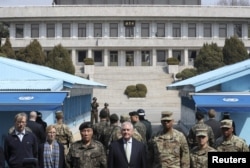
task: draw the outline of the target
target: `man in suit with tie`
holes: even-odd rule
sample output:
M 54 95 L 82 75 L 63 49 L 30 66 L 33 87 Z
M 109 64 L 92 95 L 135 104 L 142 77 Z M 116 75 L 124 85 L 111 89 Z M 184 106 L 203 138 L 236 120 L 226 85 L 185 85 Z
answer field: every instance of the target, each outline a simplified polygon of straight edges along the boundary
M 109 148 L 108 163 L 108 168 L 146 168 L 146 152 L 145 145 L 142 143 L 133 138 L 132 139 L 133 131 L 133 126 L 131 122 L 124 122 L 121 127 L 122 137 L 121 139 L 112 142 Z

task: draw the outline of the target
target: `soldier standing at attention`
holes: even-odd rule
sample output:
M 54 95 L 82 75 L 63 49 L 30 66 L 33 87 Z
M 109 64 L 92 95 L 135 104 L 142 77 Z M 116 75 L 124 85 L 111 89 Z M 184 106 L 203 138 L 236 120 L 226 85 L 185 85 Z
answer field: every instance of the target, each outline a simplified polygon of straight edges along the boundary
M 146 143 L 146 129 L 145 125 L 141 122 L 140 123 L 139 116 L 139 115 L 137 111 L 134 111 L 129 113 L 131 121 L 131 122 L 136 130 L 139 132 L 143 140 L 143 143 L 147 144 Z
M 94 101 L 91 103 L 91 123 L 93 124 L 95 120 L 95 123 L 98 123 L 98 111 L 99 103 L 97 103 L 97 98 L 95 97 L 94 96 L 92 100 Z
M 207 130 L 206 128 L 196 129 L 196 136 L 198 144 L 199 145 L 195 147 L 191 150 L 190 155 L 190 160 L 191 162 L 190 167 L 193 168 L 208 168 L 208 152 L 216 152 L 216 150 L 208 145 L 208 137 Z
M 146 119 L 145 118 L 145 111 L 142 109 L 138 109 L 137 111 L 139 115 L 139 118 L 140 122 L 141 122 L 145 125 L 146 129 L 146 138 L 147 142 L 148 142 L 152 135 L 152 129 L 151 122 Z
M 63 123 L 63 117 L 64 119 L 63 112 L 61 111 L 57 111 L 56 114 L 57 123 L 55 124 L 56 130 L 56 140 L 63 145 L 64 145 L 64 149 L 65 157 L 68 152 L 69 147 L 73 141 L 73 137 L 72 133 L 69 128 L 68 126 Z
M 104 108 L 102 110 L 107 112 L 108 118 L 107 116 L 107 120 L 109 123 L 110 115 L 110 111 L 108 107 L 110 105 L 108 103 L 104 103 Z
M 92 122 L 85 122 L 81 124 L 79 128 L 81 136 L 81 140 L 74 142 L 71 146 L 67 155 L 66 159 L 68 163 L 71 166 L 68 168 L 106 168 L 107 166 L 107 161 L 105 151 L 103 145 L 98 141 L 92 139 L 93 135 L 93 127 L 91 123 Z
M 249 152 L 249 149 L 244 139 L 241 138 L 233 134 L 233 121 L 231 120 L 226 119 L 221 121 L 221 128 L 223 136 L 222 136 L 216 140 L 215 145 L 216 149 L 220 152 Z
M 186 138 L 182 132 L 180 132 L 173 128 L 174 120 L 172 116 L 173 112 L 161 112 L 165 114 L 163 116 L 162 114 L 161 122 L 163 129 L 160 134 L 156 135 L 154 138 L 150 140 L 149 145 L 149 160 L 148 158 L 150 168 L 188 168 L 190 167 L 190 163 L 189 148 L 187 143 Z

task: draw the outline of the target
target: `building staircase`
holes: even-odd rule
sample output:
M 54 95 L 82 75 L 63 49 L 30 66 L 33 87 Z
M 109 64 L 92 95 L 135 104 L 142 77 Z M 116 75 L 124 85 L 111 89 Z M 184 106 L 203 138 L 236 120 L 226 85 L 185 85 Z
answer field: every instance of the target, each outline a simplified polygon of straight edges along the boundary
M 111 67 L 95 66 L 93 78 L 94 81 L 107 85 L 106 89 L 95 88 L 93 92 L 93 96 L 98 98 L 96 99 L 100 105 L 100 110 L 103 106 L 106 101 L 109 105 L 110 113 L 116 113 L 119 115 L 123 114 L 127 114 L 131 111 L 141 108 L 145 110 L 147 119 L 154 123 L 159 123 L 160 121 L 161 111 L 166 111 L 166 110 L 174 112 L 175 121 L 178 121 L 180 118 L 180 99 L 178 96 L 178 91 L 174 90 L 167 90 L 165 87 L 173 82 L 172 74 L 168 74 L 165 67 L 159 66 L 147 66 L 115 67 Z M 148 90 L 147 94 L 145 98 L 129 98 L 123 93 L 128 85 L 145 84 Z

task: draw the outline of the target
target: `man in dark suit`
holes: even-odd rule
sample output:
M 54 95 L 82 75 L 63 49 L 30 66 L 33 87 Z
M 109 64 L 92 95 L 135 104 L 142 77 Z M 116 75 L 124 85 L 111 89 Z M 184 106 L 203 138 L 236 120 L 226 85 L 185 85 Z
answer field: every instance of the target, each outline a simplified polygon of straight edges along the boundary
M 116 141 L 112 142 L 109 148 L 108 163 L 108 168 L 129 168 L 127 167 L 134 168 L 146 168 L 146 152 L 145 145 L 142 143 L 133 138 L 132 139 L 133 131 L 133 125 L 129 122 L 124 122 L 121 127 L 122 127 L 122 138 Z
M 215 119 L 216 115 L 216 111 L 214 109 L 210 109 L 208 112 L 209 119 L 206 121 L 205 120 L 205 124 L 209 125 L 212 129 L 214 134 L 214 138 L 215 140 L 221 136 L 222 134 L 220 126 L 221 126 L 221 123 Z
M 37 114 L 35 111 L 31 111 L 29 115 L 29 121 L 27 123 L 27 127 L 29 127 L 32 131 L 32 133 L 36 136 L 38 143 L 39 144 L 44 143 L 46 139 L 46 137 L 44 129 L 42 125 L 36 122 Z

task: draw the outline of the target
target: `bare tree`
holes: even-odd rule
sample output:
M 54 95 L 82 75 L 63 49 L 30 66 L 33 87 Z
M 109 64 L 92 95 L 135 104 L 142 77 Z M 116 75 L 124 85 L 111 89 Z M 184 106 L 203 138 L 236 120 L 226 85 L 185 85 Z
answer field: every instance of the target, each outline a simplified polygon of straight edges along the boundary
M 249 6 L 250 5 L 249 0 L 219 0 L 217 4 L 217 5 L 230 6 Z

